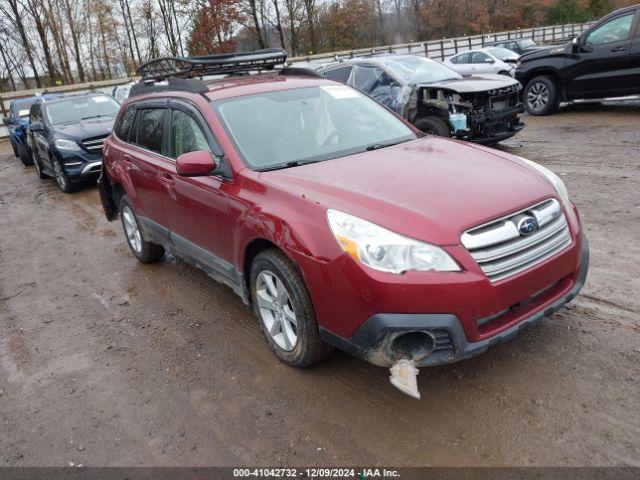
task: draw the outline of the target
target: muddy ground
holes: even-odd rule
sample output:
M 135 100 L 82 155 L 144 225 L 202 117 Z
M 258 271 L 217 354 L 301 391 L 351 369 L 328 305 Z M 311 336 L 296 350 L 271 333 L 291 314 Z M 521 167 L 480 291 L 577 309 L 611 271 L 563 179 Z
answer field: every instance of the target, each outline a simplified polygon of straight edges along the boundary
M 109 223 L 103 218 L 95 186 L 71 195 L 62 194 L 51 180 L 39 181 L 32 167 L 26 169 L 11 155 L 8 143 L 0 145 L 0 463 L 6 465 L 275 465 L 387 464 L 391 465 L 640 465 L 640 107 L 581 105 L 549 118 L 525 117 L 528 127 L 502 148 L 538 161 L 562 175 L 581 213 L 592 251 L 591 273 L 581 296 L 535 329 L 483 355 L 458 364 L 422 370 L 418 376 L 424 399 L 416 401 L 399 393 L 387 382 L 388 372 L 339 352 L 313 369 L 297 370 L 280 363 L 268 349 L 252 312 L 227 288 L 212 282 L 204 273 L 169 258 L 155 265 L 139 265 L 128 250 L 119 223 Z

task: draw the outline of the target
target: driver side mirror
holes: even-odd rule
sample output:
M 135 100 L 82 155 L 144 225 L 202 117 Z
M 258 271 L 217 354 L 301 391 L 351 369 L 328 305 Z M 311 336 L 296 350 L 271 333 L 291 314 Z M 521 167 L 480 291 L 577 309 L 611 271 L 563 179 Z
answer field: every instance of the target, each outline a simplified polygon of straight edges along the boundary
M 492 64 L 496 62 L 494 60 L 490 58 L 486 58 L 485 60 L 484 58 L 484 63 L 488 64 Z
M 3 124 L 6 126 L 11 125 L 13 123 L 10 118 L 11 117 L 3 117 Z
M 29 125 L 29 130 L 32 132 L 37 132 L 44 131 L 44 127 L 42 123 L 38 122 L 34 122 Z
M 217 167 L 216 161 L 210 152 L 205 150 L 201 150 L 181 154 L 176 160 L 176 170 L 179 175 L 187 177 L 204 176 L 211 174 Z

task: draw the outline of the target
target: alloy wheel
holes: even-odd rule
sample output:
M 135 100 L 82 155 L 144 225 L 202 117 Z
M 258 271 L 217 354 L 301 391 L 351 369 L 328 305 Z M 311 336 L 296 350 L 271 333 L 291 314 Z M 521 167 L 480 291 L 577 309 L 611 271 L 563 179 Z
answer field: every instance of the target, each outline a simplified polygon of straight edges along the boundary
M 529 105 L 533 110 L 537 111 L 541 111 L 548 105 L 550 97 L 550 93 L 549 89 L 547 85 L 541 82 L 536 82 L 530 86 L 527 96 L 527 101 Z
M 282 349 L 286 351 L 292 351 L 295 347 L 297 343 L 297 321 L 290 295 L 282 281 L 272 272 L 264 270 L 258 274 L 256 282 L 256 295 L 261 319 L 271 339 Z
M 137 254 L 141 254 L 142 248 L 142 238 L 141 233 L 134 215 L 130 207 L 126 206 L 122 210 L 123 223 L 126 235 L 128 240 L 131 247 Z
M 58 161 L 54 161 L 53 163 L 53 167 L 56 181 L 62 190 L 65 190 L 67 187 L 67 183 L 68 181 Z M 36 161 L 37 163 L 37 158 Z

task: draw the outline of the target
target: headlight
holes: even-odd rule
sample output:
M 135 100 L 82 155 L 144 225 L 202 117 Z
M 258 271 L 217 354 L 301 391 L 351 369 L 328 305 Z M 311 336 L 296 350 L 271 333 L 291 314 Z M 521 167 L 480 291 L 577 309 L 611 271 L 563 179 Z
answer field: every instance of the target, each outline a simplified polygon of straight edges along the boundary
M 56 148 L 60 150 L 69 151 L 78 151 L 80 150 L 80 146 L 74 141 L 63 139 L 56 139 L 54 142 Z
M 410 270 L 460 271 L 460 267 L 443 249 L 427 243 L 402 236 L 372 223 L 342 212 L 329 209 L 327 213 L 329 225 L 341 248 L 352 257 L 370 267 L 379 271 L 401 274 Z
M 539 164 L 524 158 L 517 157 L 535 169 L 545 177 L 555 188 L 563 204 L 570 213 L 572 210 L 571 204 L 566 186 L 559 176 L 558 176 L 550 170 Z

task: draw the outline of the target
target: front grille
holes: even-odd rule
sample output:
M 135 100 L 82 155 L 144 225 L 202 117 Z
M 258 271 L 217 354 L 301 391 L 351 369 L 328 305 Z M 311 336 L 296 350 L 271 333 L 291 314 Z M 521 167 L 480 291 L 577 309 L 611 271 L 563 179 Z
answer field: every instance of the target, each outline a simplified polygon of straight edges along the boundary
M 491 282 L 496 282 L 516 274 L 534 266 L 563 250 L 571 244 L 571 236 L 565 216 L 558 201 L 553 198 L 502 218 L 466 231 L 461 238 L 462 244 L 471 254 Z M 534 217 L 539 227 L 527 234 L 519 231 L 518 223 L 530 217 Z
M 100 154 L 102 150 L 102 145 L 104 141 L 108 135 L 103 135 L 103 136 L 86 139 L 82 141 L 82 145 L 88 152 Z

